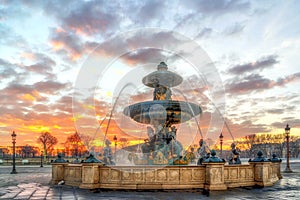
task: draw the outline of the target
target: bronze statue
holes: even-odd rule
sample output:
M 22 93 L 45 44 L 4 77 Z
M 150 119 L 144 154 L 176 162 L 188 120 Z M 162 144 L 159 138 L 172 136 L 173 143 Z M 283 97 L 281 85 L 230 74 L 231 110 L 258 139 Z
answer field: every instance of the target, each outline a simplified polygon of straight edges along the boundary
M 111 142 L 108 140 L 105 141 L 106 147 L 104 148 L 103 159 L 104 163 L 109 165 L 113 165 L 115 164 L 112 159 L 113 159 L 113 154 L 110 146 Z
M 197 165 L 202 165 L 202 163 L 205 159 L 209 158 L 210 154 L 210 152 L 207 152 L 205 145 L 205 143 L 203 139 L 200 139 L 199 144 L 199 148 L 197 150 L 199 157 L 198 162 L 197 160 Z
M 231 145 L 232 150 L 230 151 L 232 151 L 231 158 L 229 160 L 229 164 L 241 164 L 241 159 L 240 161 L 239 154 L 240 154 L 236 147 L 236 146 L 233 142 Z

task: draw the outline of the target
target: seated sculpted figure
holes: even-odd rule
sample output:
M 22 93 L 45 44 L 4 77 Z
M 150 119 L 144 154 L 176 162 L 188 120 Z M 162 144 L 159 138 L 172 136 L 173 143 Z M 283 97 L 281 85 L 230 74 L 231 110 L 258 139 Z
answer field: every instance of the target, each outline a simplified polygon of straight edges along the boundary
M 113 161 L 113 154 L 110 146 L 111 142 L 108 140 L 105 141 L 106 147 L 104 148 L 103 159 L 104 163 L 108 164 L 109 165 L 114 165 L 115 163 Z
M 197 160 L 197 165 L 202 165 L 202 162 L 210 156 L 210 155 L 206 150 L 205 144 L 203 139 L 200 139 L 199 144 L 199 148 L 197 150 L 199 157 L 198 162 Z
M 187 152 L 185 156 L 188 163 L 194 163 L 195 161 L 196 156 L 195 155 L 193 146 L 192 148 L 191 146 L 190 151 Z
M 158 80 L 154 80 L 154 84 L 152 85 L 154 85 L 153 100 L 171 100 L 171 97 L 172 93 L 168 86 L 160 85 L 158 82 Z
M 229 160 L 229 164 L 241 164 L 241 159 L 240 161 L 239 154 L 240 154 L 236 147 L 236 146 L 233 142 L 231 145 L 231 150 L 232 148 L 231 152 L 232 152 L 231 154 L 231 158 Z

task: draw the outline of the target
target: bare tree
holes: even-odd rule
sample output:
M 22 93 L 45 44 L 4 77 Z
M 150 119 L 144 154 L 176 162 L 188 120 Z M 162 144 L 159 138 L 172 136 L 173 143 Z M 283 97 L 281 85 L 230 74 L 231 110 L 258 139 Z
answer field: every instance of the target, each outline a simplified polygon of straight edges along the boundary
M 291 136 L 291 140 L 290 147 L 291 157 L 296 158 L 298 158 L 300 153 L 300 140 L 298 136 Z
M 22 147 L 21 150 L 22 157 L 34 157 L 34 155 L 38 152 L 33 148 L 35 147 L 28 145 L 26 145 Z
M 57 144 L 58 141 L 56 137 L 52 136 L 49 132 L 42 132 L 39 138 L 38 137 L 38 142 L 41 143 L 42 143 L 44 152 L 43 151 L 44 155 L 44 156 L 45 161 L 48 154 L 46 153 L 56 144 Z
M 71 151 L 71 155 L 74 156 L 81 156 L 86 150 L 85 146 L 78 133 L 79 132 L 75 132 L 75 133 L 71 135 L 68 137 L 67 138 L 65 143 L 65 147 Z
M 267 133 L 263 134 L 258 135 L 258 139 L 260 140 L 260 145 L 261 149 L 260 150 L 264 152 L 262 153 L 266 156 L 271 157 L 272 153 L 272 148 L 270 147 L 274 146 L 273 134 Z
M 270 157 L 271 157 L 274 152 L 278 157 L 284 157 L 283 152 L 283 151 L 286 147 L 286 138 L 285 133 L 280 134 L 276 134 L 266 133 L 264 134 L 256 134 L 248 135 L 244 137 L 239 139 L 236 141 L 238 145 L 244 149 L 244 150 L 249 152 L 248 156 L 251 157 L 255 157 L 255 153 L 259 150 L 263 151 L 264 155 Z M 292 135 L 290 138 L 290 145 L 291 157 L 296 157 L 300 154 L 299 145 L 299 141 L 296 140 L 300 138 Z
M 283 157 L 283 152 L 285 145 L 285 133 L 281 133 L 283 134 L 274 134 L 273 141 L 274 144 L 275 142 L 276 152 L 275 149 L 274 150 L 278 157 Z
M 83 145 L 87 148 L 85 149 L 89 151 L 91 147 L 92 143 L 93 140 L 91 136 L 87 135 L 82 135 L 84 134 L 80 135 L 80 138 L 83 144 Z

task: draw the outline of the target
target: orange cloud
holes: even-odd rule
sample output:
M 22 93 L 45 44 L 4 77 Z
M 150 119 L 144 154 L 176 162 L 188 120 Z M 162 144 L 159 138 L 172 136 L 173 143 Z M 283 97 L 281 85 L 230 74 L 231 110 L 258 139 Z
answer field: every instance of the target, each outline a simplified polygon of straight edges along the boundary
M 78 60 L 81 56 L 79 53 L 73 52 L 70 56 L 72 61 L 74 61 Z
M 64 47 L 64 43 L 59 41 L 55 41 L 54 40 L 50 41 L 50 43 L 55 51 L 58 50 L 62 49 Z
M 41 125 L 32 125 L 25 127 L 31 131 L 36 132 L 40 132 L 38 133 L 48 131 L 49 132 L 50 131 L 50 127 L 45 126 Z
M 34 97 L 30 94 L 25 94 L 21 96 L 21 99 L 29 101 L 35 101 L 36 100 L 35 97 Z
M 62 129 L 61 126 L 57 125 L 54 125 L 53 128 L 58 129 Z
M 55 30 L 56 33 L 65 33 L 66 31 L 60 27 L 57 27 Z

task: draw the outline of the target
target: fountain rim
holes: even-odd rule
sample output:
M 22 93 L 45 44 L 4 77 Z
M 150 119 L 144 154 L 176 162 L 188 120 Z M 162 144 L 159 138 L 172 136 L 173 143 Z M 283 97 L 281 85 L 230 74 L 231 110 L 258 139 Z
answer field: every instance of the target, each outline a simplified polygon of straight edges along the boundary
M 166 110 L 168 116 L 168 114 L 172 114 L 172 110 L 175 111 L 181 111 L 179 112 L 185 114 L 190 115 L 183 120 L 178 120 L 173 124 L 179 124 L 188 121 L 202 113 L 202 111 L 201 107 L 197 104 L 191 102 L 176 100 L 151 100 L 153 101 L 148 101 L 140 102 L 130 105 L 124 108 L 123 113 L 124 115 L 129 117 L 135 121 L 139 123 L 146 124 L 150 124 L 150 122 L 144 122 L 141 120 L 137 120 L 140 118 L 136 118 L 130 114 L 130 110 L 134 108 L 135 106 L 137 110 L 139 111 L 133 114 L 139 114 L 141 118 L 141 116 L 145 116 L 149 118 L 149 114 L 150 110 L 151 107 L 158 104 L 159 105 L 163 106 Z M 178 110 L 174 110 L 175 107 L 172 106 L 178 106 L 176 107 L 180 109 Z M 185 108 L 186 109 L 181 109 L 181 108 Z

